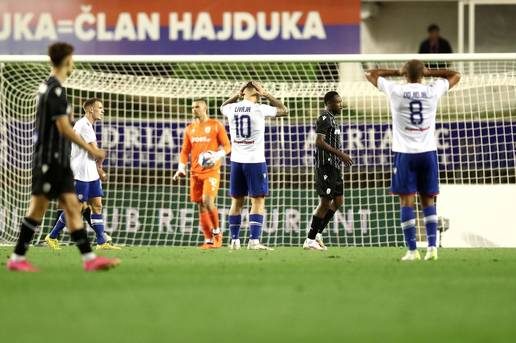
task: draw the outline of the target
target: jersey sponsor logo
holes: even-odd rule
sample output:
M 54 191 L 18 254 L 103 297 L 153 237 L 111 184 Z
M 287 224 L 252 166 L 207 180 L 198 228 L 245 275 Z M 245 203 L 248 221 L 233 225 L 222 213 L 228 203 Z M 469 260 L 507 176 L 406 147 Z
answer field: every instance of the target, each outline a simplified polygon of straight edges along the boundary
M 204 136 L 199 136 L 197 137 L 192 137 L 191 140 L 192 143 L 207 143 L 211 141 L 212 140 L 208 137 Z
M 252 141 L 248 140 L 234 140 L 233 143 L 237 144 L 241 144 L 250 145 L 255 144 L 255 142 L 253 139 Z
M 419 132 L 426 131 L 430 129 L 430 127 L 423 128 L 419 128 L 405 127 L 404 129 L 408 131 L 415 131 Z

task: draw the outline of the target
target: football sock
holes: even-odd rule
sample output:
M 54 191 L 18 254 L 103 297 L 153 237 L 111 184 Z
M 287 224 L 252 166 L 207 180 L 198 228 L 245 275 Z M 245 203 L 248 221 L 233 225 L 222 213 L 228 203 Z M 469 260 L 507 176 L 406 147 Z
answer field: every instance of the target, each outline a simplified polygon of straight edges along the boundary
M 320 218 L 314 215 L 312 216 L 311 229 L 309 230 L 308 237 L 308 238 L 313 240 L 314 239 L 316 238 L 317 233 L 322 232 L 322 231 L 324 228 L 324 218 Z
M 91 215 L 91 209 L 92 208 L 88 207 L 83 211 L 82 215 L 84 220 L 88 223 L 91 228 L 93 228 L 92 220 Z
M 434 206 L 430 206 L 423 209 L 424 219 L 425 224 L 428 243 L 429 248 L 430 247 L 436 247 L 437 222 L 437 218 L 436 207 Z
M 319 233 L 322 233 L 325 228 L 326 228 L 328 224 L 331 220 L 333 217 L 335 213 L 335 211 L 334 211 L 330 209 L 329 208 L 324 218 L 323 226 L 322 227 L 319 231 Z
M 206 211 L 200 213 L 200 218 L 201 226 L 204 236 L 205 240 L 212 240 L 213 236 L 212 234 L 213 224 L 211 219 L 210 212 Z
M 104 230 L 104 223 L 102 214 L 97 214 L 93 213 L 92 215 L 91 213 L 91 226 L 93 230 L 94 230 L 96 234 L 97 244 L 100 245 L 105 243 Z
M 54 222 L 52 226 L 53 227 L 55 227 L 60 218 L 62 213 L 64 213 L 64 210 L 60 209 L 57 209 L 56 212 L 56 217 Z
M 416 242 L 416 234 L 415 219 L 415 215 L 413 207 L 406 206 L 401 208 L 400 214 L 401 220 L 401 225 L 404 234 L 405 242 L 409 250 L 413 251 L 417 249 Z
M 263 215 L 259 214 L 251 214 L 249 215 L 250 235 L 250 239 L 259 240 L 261 235 L 262 228 L 263 222 Z
M 27 217 L 25 217 L 22 221 L 20 228 L 20 233 L 17 242 L 15 246 L 14 253 L 19 256 L 24 256 L 36 231 L 41 223 Z
M 49 237 L 53 239 L 56 239 L 60 236 L 59 235 L 65 227 L 66 225 L 64 211 L 60 211 L 60 215 L 53 228 L 49 235 Z
M 241 225 L 241 215 L 229 215 L 229 227 L 232 239 L 239 239 L 239 233 Z
M 209 212 L 211 220 L 213 224 L 214 229 L 218 229 L 219 227 L 219 217 L 218 210 L 219 209 L 215 208 L 210 211 Z
M 92 249 L 88 239 L 86 230 L 83 228 L 76 230 L 72 231 L 71 233 L 71 237 L 72 241 L 74 241 L 80 252 L 83 257 L 83 260 L 87 260 L 95 257 L 95 255 L 92 251 Z

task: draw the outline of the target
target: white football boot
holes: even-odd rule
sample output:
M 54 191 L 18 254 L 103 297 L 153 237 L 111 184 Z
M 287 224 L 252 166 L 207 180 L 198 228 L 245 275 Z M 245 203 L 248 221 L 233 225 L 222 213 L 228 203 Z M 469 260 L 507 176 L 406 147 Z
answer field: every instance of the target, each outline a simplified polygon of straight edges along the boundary
M 303 249 L 306 250 L 317 250 L 322 251 L 326 250 L 315 240 L 311 240 L 313 239 L 306 238 L 306 239 L 303 245 Z
M 230 250 L 240 250 L 241 246 L 240 240 L 238 239 L 231 239 L 230 245 L 229 246 Z
M 417 261 L 422 259 L 418 250 L 412 250 L 414 251 L 408 250 L 405 255 L 401 258 L 401 261 Z
M 317 233 L 315 240 L 320 246 L 321 248 L 322 246 L 323 250 L 328 250 L 328 249 L 325 244 L 324 245 L 322 233 Z
M 424 259 L 426 261 L 433 260 L 437 260 L 438 258 L 437 248 L 435 247 L 429 247 L 426 252 Z
M 260 243 L 258 239 L 250 239 L 248 245 L 247 249 L 250 250 L 262 250 L 271 251 L 275 249 L 271 248 L 270 248 Z

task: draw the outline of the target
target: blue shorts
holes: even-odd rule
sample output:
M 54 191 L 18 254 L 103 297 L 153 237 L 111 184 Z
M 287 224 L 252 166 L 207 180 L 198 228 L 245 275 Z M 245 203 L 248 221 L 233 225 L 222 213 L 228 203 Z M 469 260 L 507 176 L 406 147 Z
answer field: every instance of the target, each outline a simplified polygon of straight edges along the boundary
M 230 184 L 230 195 L 233 197 L 249 196 L 253 197 L 266 196 L 268 193 L 268 185 L 267 166 L 265 162 L 261 163 L 240 163 L 231 161 Z
M 79 201 L 84 202 L 92 198 L 99 197 L 103 197 L 104 193 L 103 192 L 101 183 L 100 179 L 96 179 L 98 180 L 87 182 L 83 181 L 75 180 L 75 185 L 76 193 L 79 199 Z
M 394 194 L 406 195 L 418 193 L 422 195 L 431 196 L 439 194 L 439 177 L 437 155 L 437 151 L 430 151 L 421 153 L 401 153 L 395 152 L 394 159 L 394 164 L 391 185 L 391 192 Z

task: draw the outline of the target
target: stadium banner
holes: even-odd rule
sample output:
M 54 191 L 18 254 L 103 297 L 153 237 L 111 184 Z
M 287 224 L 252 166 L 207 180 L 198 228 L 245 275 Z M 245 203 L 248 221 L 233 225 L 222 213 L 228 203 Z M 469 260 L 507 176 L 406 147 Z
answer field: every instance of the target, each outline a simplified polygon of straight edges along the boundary
M 176 169 L 183 138 L 186 122 L 150 120 L 105 120 L 95 125 L 97 137 L 108 154 L 104 163 L 105 168 L 166 169 Z M 436 132 L 440 170 L 474 170 L 512 168 L 516 166 L 514 154 L 516 150 L 516 122 L 506 121 L 477 121 L 466 122 L 437 123 Z M 307 125 L 266 126 L 266 157 L 269 166 L 308 167 L 313 165 L 315 134 L 314 127 Z M 358 167 L 387 168 L 391 166 L 392 154 L 391 149 L 392 133 L 390 123 L 382 124 L 354 124 L 342 126 L 343 148 L 350 153 Z M 24 169 L 30 169 L 31 161 L 27 159 L 25 147 L 32 144 L 33 138 L 25 133 L 33 131 L 33 122 L 13 121 L 0 126 L 0 163 Z M 282 146 L 274 149 L 270 148 L 272 144 L 277 147 L 279 141 Z
M 96 125 L 97 135 L 103 147 L 109 152 L 104 165 L 108 168 L 116 167 L 131 168 L 170 169 L 176 167 L 186 124 L 168 121 L 106 121 Z M 516 122 L 490 121 L 437 123 L 436 134 L 440 166 L 441 170 L 459 169 L 464 170 L 511 168 L 515 166 L 514 152 L 516 148 Z M 306 167 L 314 165 L 312 161 L 316 134 L 314 127 L 305 125 L 288 125 L 284 126 L 268 126 L 265 133 L 266 143 L 266 156 L 269 166 Z M 390 124 L 354 124 L 342 126 L 344 149 L 350 153 L 358 167 L 387 168 L 391 166 L 392 153 L 391 149 L 392 133 Z M 272 143 L 276 148 L 270 148 Z
M 49 43 L 56 41 L 65 41 L 73 44 L 78 54 L 303 54 L 360 53 L 360 0 L 321 0 L 317 1 L 297 0 L 238 2 L 227 0 L 198 0 L 194 1 L 168 0 L 129 1 L 125 0 L 23 0 L 1 0 L 0 5 L 0 54 L 44 54 Z
M 134 244 L 197 245 L 202 232 L 199 226 L 197 206 L 188 200 L 188 185 L 146 186 L 142 185 L 135 187 L 106 184 L 103 211 L 106 231 L 118 242 Z M 330 244 L 346 246 L 403 246 L 403 235 L 397 228 L 397 201 L 383 188 L 345 190 L 346 202 L 342 210 L 336 214 L 326 233 Z M 264 216 L 263 239 L 267 244 L 282 245 L 300 245 L 306 236 L 315 203 L 307 205 L 307 200 L 315 197 L 315 191 L 311 189 L 282 189 L 274 188 L 270 194 L 271 199 L 285 199 L 283 203 L 268 201 Z M 24 212 L 0 207 L 0 232 L 9 233 L 22 218 Z M 231 198 L 222 190 L 217 199 L 217 206 L 219 210 L 222 230 L 226 231 Z M 241 238 L 247 238 L 249 234 L 248 212 L 244 209 Z M 149 206 L 142 207 L 139 198 L 142 194 L 161 194 L 154 197 Z M 378 201 L 368 205 L 357 200 L 372 196 L 376 197 Z M 45 216 L 43 227 L 52 227 L 53 220 L 52 216 Z M 64 237 L 64 242 L 68 242 L 69 237 Z M 94 232 L 89 228 L 90 235 Z

